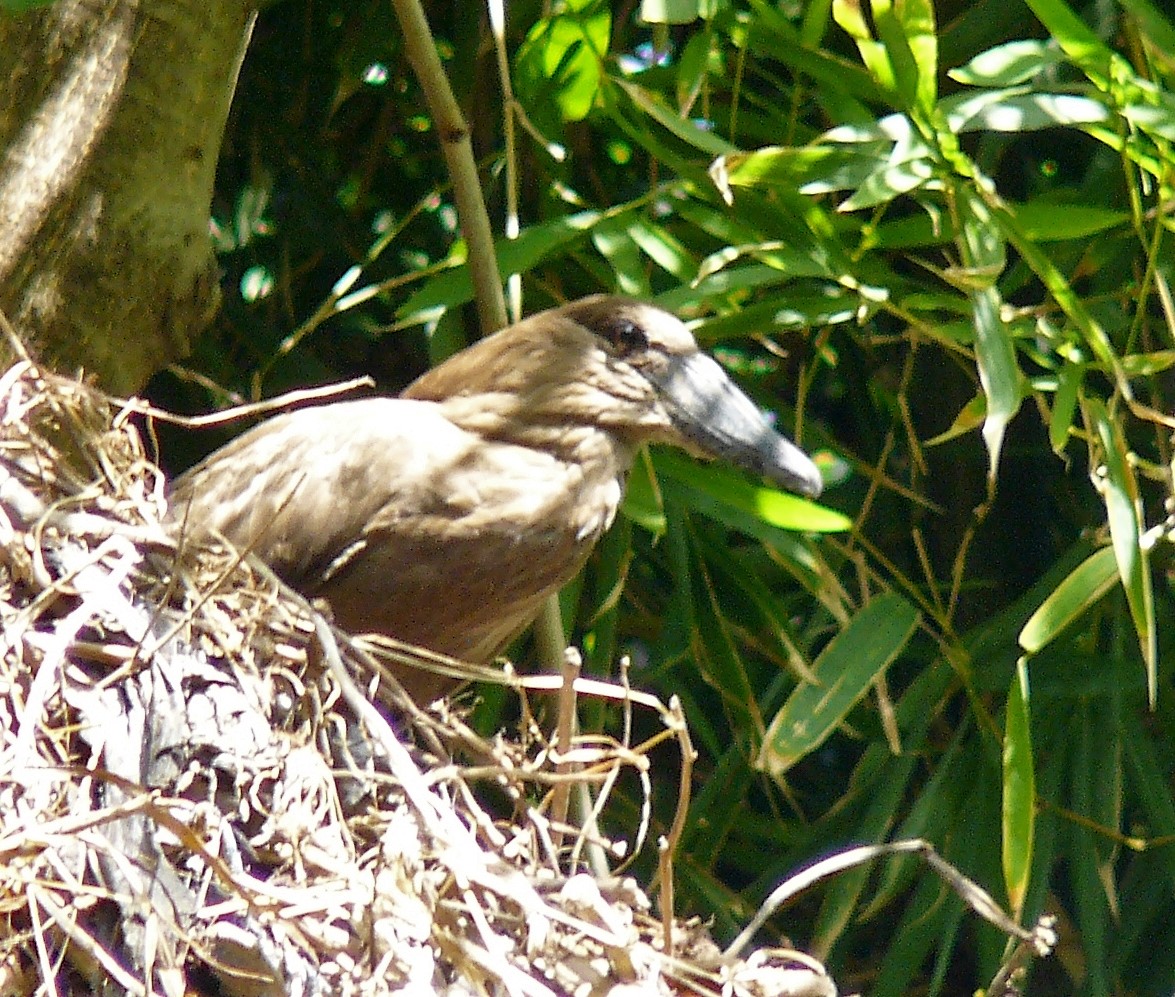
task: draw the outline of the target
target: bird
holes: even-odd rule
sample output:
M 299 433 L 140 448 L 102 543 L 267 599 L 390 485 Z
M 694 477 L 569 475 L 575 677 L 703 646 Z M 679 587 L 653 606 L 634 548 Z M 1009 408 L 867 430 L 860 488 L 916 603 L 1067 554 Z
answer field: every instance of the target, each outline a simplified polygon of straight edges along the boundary
M 779 486 L 815 499 L 822 491 L 821 472 L 802 450 L 774 429 L 767 416 L 698 345 L 686 325 L 672 313 L 643 301 L 612 295 L 592 295 L 530 316 L 456 353 L 411 383 L 398 397 L 369 397 L 295 409 L 257 424 L 178 478 L 170 494 L 171 522 L 189 538 L 219 538 L 257 556 L 294 589 L 326 601 L 336 623 L 348 632 L 380 634 L 475 664 L 489 664 L 536 617 L 545 599 L 573 579 L 616 516 L 632 462 L 645 443 L 670 444 L 702 458 L 724 459 Z M 452 680 L 414 668 L 397 676 L 418 705 L 426 705 L 451 688 Z

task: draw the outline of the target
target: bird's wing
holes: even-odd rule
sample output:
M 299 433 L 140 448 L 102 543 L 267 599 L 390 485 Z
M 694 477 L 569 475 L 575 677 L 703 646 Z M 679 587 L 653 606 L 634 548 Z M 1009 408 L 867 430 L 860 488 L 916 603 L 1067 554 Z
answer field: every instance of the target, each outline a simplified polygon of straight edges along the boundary
M 444 418 L 432 402 L 377 398 L 303 409 L 273 418 L 247 432 L 178 479 L 172 491 L 171 517 L 192 536 L 219 534 L 237 546 L 256 554 L 290 583 L 312 589 L 324 575 L 363 548 L 368 523 L 416 515 L 435 498 L 430 480 L 443 463 L 457 459 L 472 443 L 466 434 Z

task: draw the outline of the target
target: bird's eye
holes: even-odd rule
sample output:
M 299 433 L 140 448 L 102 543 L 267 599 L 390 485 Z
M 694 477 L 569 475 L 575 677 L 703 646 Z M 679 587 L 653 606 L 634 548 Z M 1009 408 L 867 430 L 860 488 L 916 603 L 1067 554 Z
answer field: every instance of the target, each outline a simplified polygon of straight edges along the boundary
M 621 318 L 611 324 L 608 331 L 610 340 L 620 353 L 625 354 L 646 348 L 648 344 L 647 338 L 642 328 L 630 320 Z

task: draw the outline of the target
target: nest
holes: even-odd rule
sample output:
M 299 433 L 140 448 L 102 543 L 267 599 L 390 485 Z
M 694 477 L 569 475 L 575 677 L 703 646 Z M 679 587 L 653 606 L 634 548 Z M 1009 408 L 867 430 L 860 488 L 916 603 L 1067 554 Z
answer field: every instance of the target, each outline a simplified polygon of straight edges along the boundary
M 166 483 L 147 453 L 128 407 L 79 383 L 46 375 L 26 360 L 0 379 L 0 612 L 3 618 L 0 712 L 0 996 L 33 992 L 163 994 L 378 994 L 388 991 L 528 994 L 836 994 L 819 962 L 790 950 L 760 950 L 741 960 L 719 951 L 699 921 L 674 920 L 664 885 L 657 917 L 641 884 L 607 871 L 608 861 L 643 844 L 604 840 L 589 814 L 578 828 L 564 820 L 569 792 L 601 804 L 622 768 L 650 780 L 643 750 L 604 735 L 565 741 L 559 752 L 532 721 L 520 737 L 479 738 L 445 703 L 423 712 L 404 696 L 387 668 L 389 657 L 437 666 L 409 647 L 365 645 L 336 630 L 318 610 L 240 553 L 220 547 L 189 549 L 165 529 Z M 688 741 L 678 714 L 654 700 L 612 687 L 600 688 L 632 709 L 658 710 L 688 759 Z M 483 801 L 489 787 L 499 804 L 493 811 Z

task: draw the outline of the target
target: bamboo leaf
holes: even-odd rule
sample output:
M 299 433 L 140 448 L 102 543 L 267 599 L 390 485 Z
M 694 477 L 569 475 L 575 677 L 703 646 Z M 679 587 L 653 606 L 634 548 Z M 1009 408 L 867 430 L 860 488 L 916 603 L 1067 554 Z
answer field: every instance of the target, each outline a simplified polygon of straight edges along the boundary
M 872 0 L 873 18 L 877 33 L 884 44 L 894 71 L 898 90 L 909 108 L 916 109 L 927 118 L 931 115 L 937 94 L 938 57 L 933 6 L 925 0 Z
M 1030 692 L 1027 668 L 1024 659 L 1020 659 L 1009 691 L 1003 749 L 1002 836 L 1002 860 L 1004 880 L 1013 916 L 1018 921 L 1022 913 L 1031 872 L 1034 842 L 1035 811 L 1035 783 L 1029 713 Z
M 811 668 L 821 684 L 803 683 L 797 687 L 771 722 L 756 762 L 757 767 L 776 778 L 782 777 L 793 765 L 820 745 L 868 690 L 877 677 L 903 650 L 917 627 L 921 614 L 897 593 L 886 593 L 876 597 L 863 607 L 821 653 Z
M 975 290 L 971 295 L 976 342 L 976 357 L 981 383 L 987 403 L 982 434 L 989 453 L 989 479 L 995 480 L 1006 427 L 1019 409 L 1021 398 L 1021 378 L 1010 331 L 1000 316 L 1000 298 L 995 286 Z M 963 221 L 961 243 L 968 268 L 999 272 L 1004 263 L 1004 245 L 997 229 L 992 225 L 986 208 L 975 198 L 966 201 L 968 209 Z
M 973 57 L 966 65 L 949 71 L 947 75 L 958 82 L 974 86 L 997 87 L 1009 87 L 1025 82 L 1063 62 L 1063 56 L 1059 49 L 1043 41 L 1033 40 L 1018 40 L 989 49 Z
M 1154 600 L 1147 549 L 1142 540 L 1141 506 L 1136 477 L 1127 457 L 1127 446 L 1120 427 L 1110 416 L 1101 400 L 1090 398 L 1086 402 L 1102 445 L 1106 471 L 1102 489 L 1118 571 L 1125 589 L 1147 676 L 1148 698 L 1153 708 L 1157 694 L 1157 641 Z
M 687 487 L 682 496 L 692 507 L 734 525 L 738 522 L 722 514 L 724 509 L 744 514 L 772 527 L 788 530 L 823 533 L 842 532 L 852 528 L 852 520 L 840 513 L 790 493 L 751 483 L 736 470 L 721 464 L 702 464 L 691 460 L 674 451 L 665 450 L 655 456 L 655 465 L 658 471 Z
M 1062 631 L 1096 604 L 1119 578 L 1113 547 L 1104 547 L 1093 553 L 1071 572 L 1041 604 L 1025 624 L 1019 635 L 1018 643 L 1029 654 L 1035 654 L 1054 640 Z

